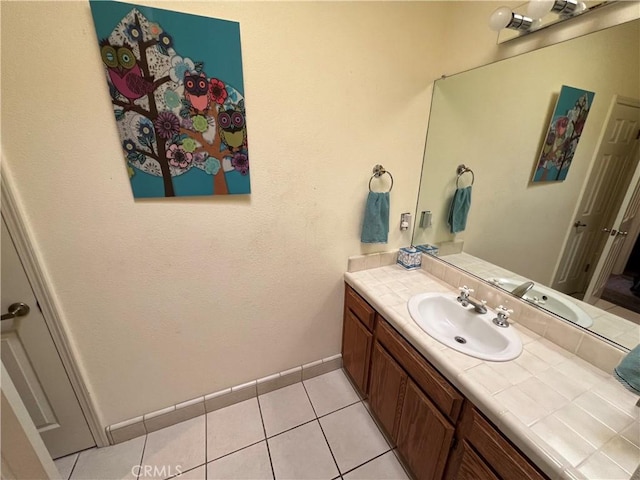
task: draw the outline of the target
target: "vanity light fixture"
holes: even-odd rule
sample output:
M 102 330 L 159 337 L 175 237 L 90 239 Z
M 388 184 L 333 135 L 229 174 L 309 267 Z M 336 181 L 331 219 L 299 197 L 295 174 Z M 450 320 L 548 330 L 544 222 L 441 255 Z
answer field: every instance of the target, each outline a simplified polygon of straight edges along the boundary
M 555 13 L 561 18 L 567 18 L 583 12 L 587 8 L 585 3 L 574 0 L 531 0 L 528 5 L 527 10 L 527 14 L 534 20 L 540 19 L 549 13 Z
M 489 25 L 492 30 L 497 31 L 507 28 L 519 31 L 527 31 L 531 28 L 533 21 L 532 19 L 523 15 L 513 12 L 510 8 L 502 6 L 495 10 L 490 17 L 489 21 Z
M 504 6 L 500 7 L 493 12 L 489 19 L 489 25 L 492 30 L 500 32 L 498 43 L 530 33 L 558 22 L 566 20 L 579 15 L 599 6 L 615 3 L 615 0 L 603 0 L 595 3 L 589 7 L 581 0 L 532 0 L 514 9 Z M 502 33 L 506 34 L 506 40 L 501 39 Z

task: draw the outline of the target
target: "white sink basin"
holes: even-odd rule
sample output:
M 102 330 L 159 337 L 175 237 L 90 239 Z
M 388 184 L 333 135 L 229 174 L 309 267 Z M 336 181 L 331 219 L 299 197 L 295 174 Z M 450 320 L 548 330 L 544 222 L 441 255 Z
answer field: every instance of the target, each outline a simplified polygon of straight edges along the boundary
M 522 351 L 522 343 L 517 333 L 513 327 L 502 328 L 492 323 L 492 319 L 496 317 L 495 313 L 489 310 L 484 314 L 480 314 L 474 311 L 472 306 L 464 307 L 456 300 L 457 296 L 451 293 L 424 293 L 416 295 L 409 299 L 408 308 L 412 318 L 428 334 L 440 342 L 462 353 L 485 360 L 498 361 L 507 361 L 517 358 Z
M 556 291 L 535 283 L 534 285 L 522 298 L 527 301 L 551 312 L 587 329 L 593 325 L 593 320 L 590 315 L 580 308 L 577 304 L 566 298 Z M 523 283 L 516 280 L 500 278 L 493 281 L 496 285 L 510 292 L 515 288 Z

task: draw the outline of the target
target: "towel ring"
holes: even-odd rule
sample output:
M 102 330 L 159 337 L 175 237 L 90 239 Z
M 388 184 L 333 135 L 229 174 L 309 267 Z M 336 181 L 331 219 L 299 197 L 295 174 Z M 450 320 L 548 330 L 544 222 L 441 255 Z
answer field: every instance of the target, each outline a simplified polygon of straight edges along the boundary
M 456 184 L 456 188 L 459 188 L 459 180 L 461 176 L 465 173 L 471 173 L 472 178 L 471 179 L 471 185 L 473 185 L 475 179 L 474 172 L 463 164 L 461 164 L 457 167 L 456 171 L 457 173 Z
M 389 176 L 391 180 L 391 184 L 389 188 L 389 193 L 392 189 L 394 181 L 392 176 L 390 172 L 386 170 L 385 170 L 383 166 L 378 164 L 374 166 L 373 170 L 373 174 L 370 179 L 369 184 L 369 191 L 372 192 L 371 185 L 371 183 L 374 178 L 378 178 L 385 174 L 389 175 Z

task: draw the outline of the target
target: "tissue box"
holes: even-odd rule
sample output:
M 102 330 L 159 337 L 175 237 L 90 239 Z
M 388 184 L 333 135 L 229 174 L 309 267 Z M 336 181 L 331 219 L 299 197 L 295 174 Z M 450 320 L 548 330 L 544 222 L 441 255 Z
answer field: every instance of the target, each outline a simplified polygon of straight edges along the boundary
M 423 253 L 429 254 L 434 256 L 438 256 L 438 247 L 432 245 L 426 244 L 422 244 L 424 245 L 419 245 L 414 247 L 419 251 Z
M 421 260 L 422 252 L 413 247 L 399 248 L 397 263 L 407 269 L 413 269 L 420 268 L 421 264 Z

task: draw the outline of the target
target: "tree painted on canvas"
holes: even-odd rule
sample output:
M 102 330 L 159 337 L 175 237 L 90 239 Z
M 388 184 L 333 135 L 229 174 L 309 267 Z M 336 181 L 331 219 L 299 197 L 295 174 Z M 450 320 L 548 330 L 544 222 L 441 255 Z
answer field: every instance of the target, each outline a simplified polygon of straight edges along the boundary
M 114 2 L 92 1 L 91 7 L 99 40 L 99 48 L 124 157 L 135 197 L 243 194 L 250 194 L 248 149 L 245 107 L 243 93 L 239 27 L 237 23 Z
M 573 159 L 596 93 L 567 86 L 562 86 L 553 115 L 532 180 L 534 182 L 561 181 L 565 180 Z

